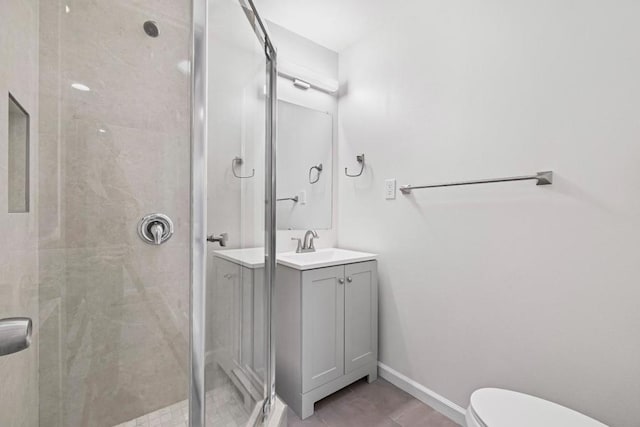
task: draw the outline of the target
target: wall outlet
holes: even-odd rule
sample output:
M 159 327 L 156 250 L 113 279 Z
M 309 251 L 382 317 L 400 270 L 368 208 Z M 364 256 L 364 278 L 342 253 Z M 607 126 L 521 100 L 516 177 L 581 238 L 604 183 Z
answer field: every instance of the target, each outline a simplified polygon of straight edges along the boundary
M 386 180 L 385 181 L 385 199 L 389 200 L 393 200 L 396 199 L 396 179 L 388 179 Z

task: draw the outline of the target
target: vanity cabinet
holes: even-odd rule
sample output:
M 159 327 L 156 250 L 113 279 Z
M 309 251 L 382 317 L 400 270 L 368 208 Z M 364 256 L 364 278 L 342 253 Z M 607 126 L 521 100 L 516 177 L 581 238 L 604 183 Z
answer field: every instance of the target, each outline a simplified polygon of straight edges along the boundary
M 207 311 L 210 323 L 208 342 L 209 361 L 215 364 L 226 373 L 243 397 L 246 409 L 251 410 L 256 403 L 262 399 L 262 391 L 264 386 L 265 346 L 264 278 L 263 257 L 253 256 L 256 260 L 250 259 L 253 254 L 250 250 L 240 250 L 214 251 L 212 279 L 208 285 L 208 301 L 211 305 Z
M 377 261 L 369 261 L 300 271 L 280 264 L 277 271 L 274 320 L 276 329 L 276 391 L 303 420 L 313 414 L 314 403 L 357 380 L 366 376 L 370 382 L 377 378 L 378 306 Z

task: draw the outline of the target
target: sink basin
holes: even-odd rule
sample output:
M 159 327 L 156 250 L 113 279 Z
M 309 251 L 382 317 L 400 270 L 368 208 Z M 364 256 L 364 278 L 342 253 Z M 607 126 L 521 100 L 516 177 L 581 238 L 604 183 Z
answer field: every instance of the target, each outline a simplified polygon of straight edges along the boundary
M 303 253 L 287 252 L 289 253 L 282 253 L 277 256 L 277 263 L 298 270 L 306 270 L 346 264 L 351 263 L 375 260 L 377 256 L 376 254 L 355 251 L 333 248 L 319 249 L 315 252 Z

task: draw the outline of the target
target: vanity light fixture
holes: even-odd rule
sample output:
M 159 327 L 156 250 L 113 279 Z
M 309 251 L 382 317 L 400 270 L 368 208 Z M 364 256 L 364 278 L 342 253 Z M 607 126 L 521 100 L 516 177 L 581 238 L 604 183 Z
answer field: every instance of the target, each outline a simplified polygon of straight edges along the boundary
M 295 86 L 303 90 L 312 89 L 318 90 L 333 95 L 337 93 L 339 88 L 339 82 L 335 79 L 331 78 L 302 66 L 282 60 L 278 63 L 278 75 L 292 81 Z
M 294 79 L 293 82 L 294 86 L 301 89 L 306 90 L 310 89 L 311 87 L 312 86 L 308 83 L 302 80 L 298 79 Z

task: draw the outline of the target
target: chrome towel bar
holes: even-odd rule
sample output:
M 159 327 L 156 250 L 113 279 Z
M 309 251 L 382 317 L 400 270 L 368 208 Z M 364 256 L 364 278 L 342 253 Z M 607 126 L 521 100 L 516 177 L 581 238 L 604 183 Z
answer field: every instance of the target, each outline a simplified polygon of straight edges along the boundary
M 420 186 L 406 185 L 400 187 L 400 191 L 404 194 L 411 194 L 412 190 L 420 189 L 444 187 L 468 185 L 494 183 L 515 181 L 536 180 L 536 185 L 551 185 L 553 181 L 553 171 L 542 171 L 544 172 L 539 172 L 534 175 L 512 177 L 502 178 L 486 179 L 437 184 Z
M 277 202 L 284 201 L 293 201 L 294 203 L 298 203 L 299 199 L 299 197 L 297 196 L 292 197 L 280 198 L 276 200 Z

